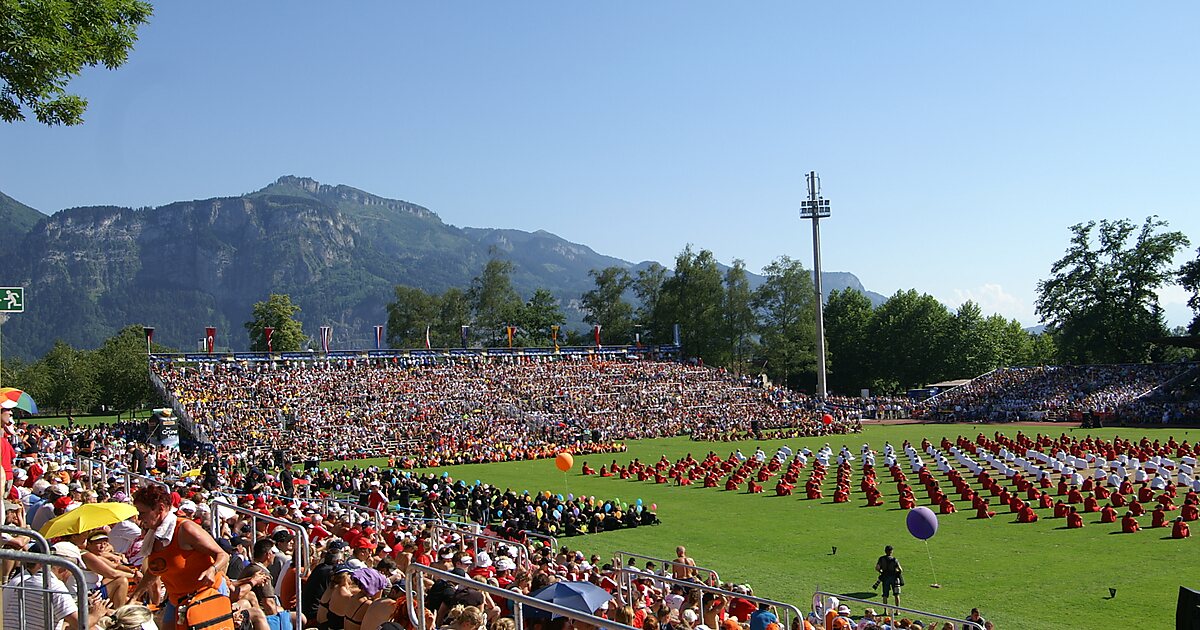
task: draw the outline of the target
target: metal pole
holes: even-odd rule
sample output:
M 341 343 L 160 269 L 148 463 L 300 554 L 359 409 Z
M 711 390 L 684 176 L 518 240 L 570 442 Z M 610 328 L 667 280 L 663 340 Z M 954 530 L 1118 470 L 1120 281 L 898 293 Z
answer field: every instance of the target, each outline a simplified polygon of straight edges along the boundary
M 827 394 L 826 377 L 825 334 L 823 324 L 823 296 L 821 272 L 820 240 L 818 194 L 817 174 L 811 170 L 808 176 L 808 184 L 809 200 L 813 206 L 812 219 L 814 275 L 816 306 L 816 343 L 817 365 L 817 397 L 823 401 Z

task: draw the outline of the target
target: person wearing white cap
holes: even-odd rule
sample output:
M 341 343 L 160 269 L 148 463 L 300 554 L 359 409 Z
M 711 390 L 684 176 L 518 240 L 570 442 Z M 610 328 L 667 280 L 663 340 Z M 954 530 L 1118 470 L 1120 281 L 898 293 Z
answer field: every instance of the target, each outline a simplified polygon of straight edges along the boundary
M 836 610 L 836 616 L 828 626 L 828 630 L 852 630 L 855 626 L 850 616 L 851 612 L 847 605 L 841 603 Z

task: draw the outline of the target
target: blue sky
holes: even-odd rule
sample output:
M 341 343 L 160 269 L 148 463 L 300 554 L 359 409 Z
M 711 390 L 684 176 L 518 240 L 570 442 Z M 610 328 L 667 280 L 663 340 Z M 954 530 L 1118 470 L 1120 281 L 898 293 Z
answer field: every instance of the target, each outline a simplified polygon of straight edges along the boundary
M 822 224 L 824 268 L 855 273 L 868 289 L 886 294 L 913 287 L 955 307 L 965 298 L 1031 325 L 1036 284 L 1065 250 L 1071 224 L 1092 219 L 1161 217 L 1195 241 L 1178 262 L 1194 256 L 1200 241 L 1200 158 L 1199 5 L 1192 3 L 897 3 L 693 2 L 351 3 L 161 2 L 124 68 L 88 70 L 70 86 L 91 101 L 83 127 L 50 129 L 33 122 L 0 126 L 0 190 L 47 213 L 78 205 L 147 206 L 249 192 L 289 173 L 426 205 L 452 225 L 544 229 L 621 259 L 670 261 L 688 242 L 713 251 L 724 263 L 740 257 L 755 271 L 785 253 L 811 264 L 810 226 L 797 218 L 808 170 L 818 170 L 835 215 Z M 1191 320 L 1181 288 L 1162 294 L 1172 325 Z

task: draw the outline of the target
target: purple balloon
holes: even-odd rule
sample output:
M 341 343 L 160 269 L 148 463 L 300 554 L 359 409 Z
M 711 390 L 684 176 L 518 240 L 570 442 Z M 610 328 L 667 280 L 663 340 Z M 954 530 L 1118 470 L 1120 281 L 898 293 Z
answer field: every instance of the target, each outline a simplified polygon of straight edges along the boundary
M 909 511 L 906 518 L 906 522 L 909 533 L 916 538 L 923 540 L 927 540 L 936 534 L 938 527 L 938 522 L 936 514 L 928 507 L 920 506 Z

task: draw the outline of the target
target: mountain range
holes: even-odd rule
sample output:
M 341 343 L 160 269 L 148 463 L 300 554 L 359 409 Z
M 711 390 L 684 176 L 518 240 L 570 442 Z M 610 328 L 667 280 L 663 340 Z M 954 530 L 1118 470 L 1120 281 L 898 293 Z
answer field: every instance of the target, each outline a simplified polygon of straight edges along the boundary
M 386 323 L 386 307 L 398 283 L 437 293 L 452 287 L 466 288 L 494 254 L 513 262 L 513 286 L 527 299 L 539 286 L 550 290 L 562 303 L 570 325 L 583 326 L 578 297 L 594 286 L 588 271 L 616 265 L 635 272 L 651 262 L 634 263 L 608 256 L 545 231 L 458 227 L 444 223 L 435 212 L 414 203 L 380 197 L 346 185 L 325 185 L 306 177 L 285 176 L 260 190 L 239 196 L 177 202 L 153 208 L 95 206 L 64 209 L 49 216 L 0 193 L 0 221 L 8 243 L 19 243 L 0 270 L 0 286 L 26 286 L 26 312 L 12 315 L 3 326 L 5 355 L 31 359 L 42 356 L 59 338 L 78 348 L 94 348 L 126 324 L 139 323 L 156 327 L 155 342 L 186 350 L 195 349 L 206 325 L 218 328 L 217 345 L 239 351 L 249 345 L 243 323 L 250 319 L 251 305 L 273 293 L 287 293 L 302 310 L 297 316 L 311 336 L 321 324 L 333 326 L 335 348 L 373 348 L 373 325 Z M 824 291 L 854 287 L 879 305 L 885 297 L 865 290 L 853 273 L 824 272 Z M 752 287 L 762 282 L 760 276 L 750 275 Z

